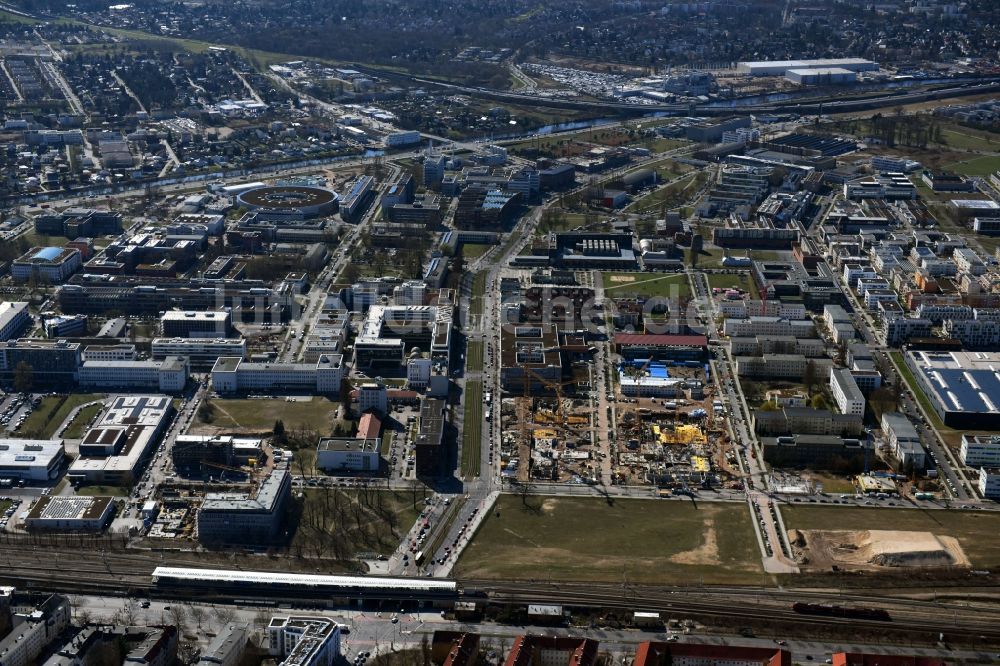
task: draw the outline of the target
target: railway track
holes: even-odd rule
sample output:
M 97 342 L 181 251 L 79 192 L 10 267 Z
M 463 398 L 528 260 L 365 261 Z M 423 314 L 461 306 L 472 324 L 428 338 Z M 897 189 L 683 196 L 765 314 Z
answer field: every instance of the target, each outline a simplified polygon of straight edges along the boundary
M 976 589 L 977 598 L 960 597 L 968 588 L 944 586 L 935 590 L 938 599 L 915 598 L 911 595 L 928 593 L 925 587 L 866 592 L 844 592 L 834 589 L 768 589 L 744 587 L 664 587 L 591 583 L 553 583 L 549 582 L 460 580 L 465 597 L 512 604 L 553 603 L 579 608 L 659 611 L 675 616 L 718 617 L 751 624 L 766 621 L 792 623 L 805 627 L 899 631 L 933 634 L 940 632 L 1000 644 L 1000 589 Z M 35 589 L 78 593 L 158 595 L 171 598 L 190 598 L 232 603 L 234 598 L 276 603 L 299 602 L 307 596 L 320 605 L 331 596 L 320 591 L 296 598 L 285 591 L 263 589 L 229 590 L 157 589 L 150 578 L 154 567 L 165 564 L 209 568 L 213 565 L 198 560 L 158 553 L 126 552 L 82 553 L 66 549 L 12 547 L 0 545 L 0 583 Z M 880 608 L 889 611 L 892 621 L 805 615 L 791 610 L 796 601 L 808 601 L 820 604 Z

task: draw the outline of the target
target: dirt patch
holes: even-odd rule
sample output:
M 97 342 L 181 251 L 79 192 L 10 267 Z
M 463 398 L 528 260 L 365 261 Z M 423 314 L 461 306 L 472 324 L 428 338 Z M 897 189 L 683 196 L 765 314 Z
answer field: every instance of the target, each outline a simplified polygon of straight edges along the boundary
M 798 564 L 813 569 L 827 570 L 832 567 L 851 570 L 878 570 L 888 568 L 920 568 L 969 567 L 970 563 L 957 539 L 927 532 L 884 530 L 791 530 L 789 535 Z
M 611 282 L 624 283 L 630 283 L 635 282 L 635 276 L 614 275 L 609 278 Z
M 704 522 L 704 542 L 696 548 L 675 554 L 669 558 L 671 562 L 679 564 L 704 565 L 721 565 L 722 563 L 719 557 L 719 550 L 716 532 L 713 519 L 707 517 Z
M 555 510 L 558 505 L 558 500 L 554 498 L 548 498 L 543 501 L 541 506 L 541 510 L 546 513 L 550 513 Z

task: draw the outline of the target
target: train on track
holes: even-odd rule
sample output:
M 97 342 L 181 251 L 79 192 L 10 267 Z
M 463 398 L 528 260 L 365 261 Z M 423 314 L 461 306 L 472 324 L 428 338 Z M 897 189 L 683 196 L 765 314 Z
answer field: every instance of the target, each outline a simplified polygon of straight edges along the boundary
M 797 602 L 792 605 L 792 610 L 797 613 L 809 615 L 816 615 L 840 618 L 882 621 L 891 621 L 891 615 L 884 609 L 843 607 L 842 606 Z

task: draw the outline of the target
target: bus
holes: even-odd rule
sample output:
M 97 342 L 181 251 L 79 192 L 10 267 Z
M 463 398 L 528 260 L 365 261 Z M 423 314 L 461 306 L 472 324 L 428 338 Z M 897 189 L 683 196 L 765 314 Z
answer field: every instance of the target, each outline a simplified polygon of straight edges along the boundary
M 419 566 L 424 562 L 425 556 L 423 550 L 417 552 L 414 558 L 415 564 Z

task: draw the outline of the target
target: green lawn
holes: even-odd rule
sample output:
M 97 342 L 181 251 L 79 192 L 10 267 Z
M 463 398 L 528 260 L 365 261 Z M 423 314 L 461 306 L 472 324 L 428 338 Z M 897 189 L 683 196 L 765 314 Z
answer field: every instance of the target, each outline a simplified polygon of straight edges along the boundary
M 474 340 L 467 343 L 466 366 L 467 371 L 477 371 L 482 370 L 483 366 L 484 346 L 483 342 L 478 340 Z
M 215 408 L 211 422 L 207 423 L 197 416 L 195 422 L 196 428 L 208 426 L 215 428 L 241 430 L 256 432 L 271 431 L 277 419 L 282 420 L 287 431 L 303 428 L 316 431 L 325 436 L 331 433 L 337 409 L 339 404 L 324 397 L 314 397 L 308 400 L 295 400 L 290 402 L 283 399 L 214 399 L 210 402 Z
M 995 150 L 1000 149 L 1000 139 L 997 135 L 964 127 L 958 127 L 954 129 L 943 129 L 941 133 L 945 145 L 960 150 Z
M 129 496 L 129 491 L 127 488 L 118 486 L 92 485 L 83 486 L 75 492 L 78 495 L 93 496 Z
M 44 439 L 51 438 L 73 409 L 83 404 L 102 398 L 103 394 L 69 394 L 71 395 L 46 396 L 39 405 L 25 421 L 18 435 L 38 437 Z
M 87 405 L 79 411 L 74 419 L 64 432 L 63 437 L 70 439 L 78 439 L 82 438 L 92 420 L 98 415 L 104 406 L 101 404 Z
M 412 526 L 420 512 L 425 494 L 422 488 L 415 487 L 413 491 L 353 490 L 324 487 L 303 490 L 303 499 L 296 503 L 299 514 L 291 544 L 293 553 L 313 557 L 321 557 L 342 560 L 350 560 L 367 555 L 388 555 L 398 547 L 401 538 Z
M 749 294 L 750 299 L 756 299 L 759 297 L 756 285 L 749 275 L 749 273 L 743 272 L 734 274 L 717 273 L 705 274 L 710 288 L 730 289 L 734 287 L 740 289 Z
M 473 260 L 478 258 L 487 252 L 494 245 L 488 244 L 477 244 L 463 243 L 461 247 L 461 253 L 464 259 L 469 260 Z
M 745 503 L 706 503 L 629 499 L 580 498 L 504 495 L 486 518 L 457 564 L 455 576 L 471 578 L 581 580 L 659 584 L 727 583 L 732 584 L 761 583 L 760 553 Z
M 484 272 L 474 274 L 472 286 L 472 295 L 470 305 L 470 314 L 475 315 L 481 315 L 483 312 L 484 302 L 483 304 L 486 288 L 486 284 L 487 274 Z
M 615 298 L 657 297 L 666 298 L 681 298 L 690 296 L 690 287 L 686 274 L 665 274 L 636 272 L 630 273 L 602 272 L 601 275 L 607 297 Z
M 981 156 L 947 165 L 947 168 L 955 172 L 971 176 L 988 176 L 996 171 L 1000 170 L 1000 156 Z
M 916 399 L 927 413 L 931 423 L 936 430 L 943 431 L 949 431 L 952 429 L 945 426 L 926 395 L 918 383 L 911 370 L 904 361 L 902 352 L 898 351 L 890 351 L 889 354 L 897 370 L 908 386 L 913 393 Z
M 463 477 L 472 477 L 480 475 L 480 467 L 482 435 L 483 405 L 483 388 L 481 380 L 471 380 L 466 382 L 463 398 L 464 412 L 461 463 L 461 472 Z
M 874 530 L 883 529 L 909 531 L 925 531 L 944 536 L 952 536 L 959 541 L 974 567 L 978 569 L 994 569 L 1000 566 L 1000 541 L 995 537 L 1000 529 L 1000 514 L 991 512 L 869 508 L 815 506 L 790 506 L 782 508 L 783 518 L 787 528 L 827 530 Z
M 679 181 L 664 187 L 660 187 L 634 200 L 626 206 L 626 210 L 631 212 L 648 211 L 661 208 L 665 203 L 670 209 L 686 202 L 685 197 L 692 185 L 695 174 L 693 173 Z M 661 175 L 665 180 L 674 178 L 676 174 L 667 172 Z

